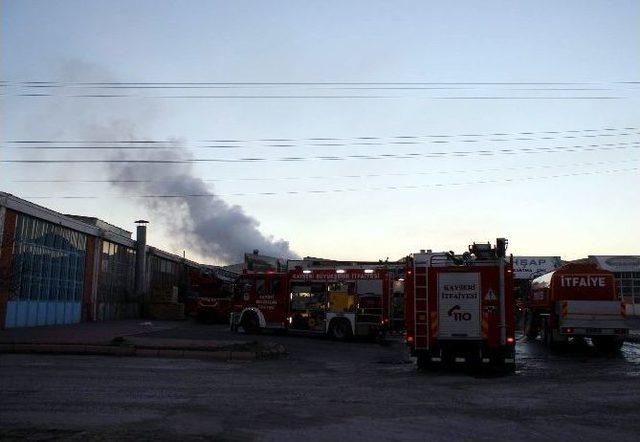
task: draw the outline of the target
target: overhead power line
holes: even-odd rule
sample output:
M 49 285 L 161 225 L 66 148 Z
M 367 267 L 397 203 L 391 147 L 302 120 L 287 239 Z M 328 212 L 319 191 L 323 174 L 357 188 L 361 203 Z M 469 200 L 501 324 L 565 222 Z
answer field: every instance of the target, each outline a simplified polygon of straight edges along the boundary
M 627 98 L 638 90 L 636 81 L 610 82 L 380 82 L 356 81 L 316 81 L 287 82 L 277 81 L 231 82 L 128 82 L 34 81 L 13 80 L 0 82 L 0 88 L 3 96 L 38 98 L 90 98 L 115 99 L 130 98 L 244 100 L 320 100 L 405 99 L 410 98 L 440 100 L 614 100 Z M 390 95 L 370 95 L 375 91 L 396 92 Z M 210 91 L 230 91 L 230 94 L 204 94 Z M 355 91 L 355 95 L 340 95 L 337 91 Z M 174 95 L 163 95 L 163 91 L 174 91 Z M 626 92 L 622 96 L 610 95 L 616 92 Z M 594 93 L 605 92 L 597 95 L 585 95 L 582 93 Z M 441 92 L 437 95 L 428 95 L 427 92 Z M 535 95 L 544 92 L 550 93 L 546 95 Z M 308 94 L 304 91 L 319 91 Z M 246 94 L 250 90 L 258 93 Z
M 532 165 L 512 167 L 500 167 L 473 169 L 462 169 L 434 170 L 423 172 L 403 172 L 368 174 L 330 175 L 320 175 L 247 178 L 249 177 L 227 178 L 200 178 L 205 182 L 236 182 L 240 181 L 255 182 L 282 181 L 321 180 L 346 178 L 351 179 L 386 177 L 425 176 L 440 174 L 475 173 L 478 172 L 496 172 L 522 170 L 547 169 L 605 165 L 610 164 L 633 163 L 640 161 L 640 158 L 627 160 L 570 163 L 560 164 Z M 143 183 L 158 183 L 172 181 L 164 178 L 148 179 L 67 179 L 61 178 L 59 179 L 22 179 L 12 180 L 9 182 L 24 183 L 61 183 L 94 184 Z
M 59 81 L 1 80 L 0 87 L 50 88 L 62 88 L 66 87 L 73 88 L 145 88 L 149 87 L 170 88 L 205 87 L 266 87 L 345 86 L 394 86 L 457 87 L 461 86 L 479 88 L 484 87 L 539 86 L 546 87 L 553 86 L 558 87 L 562 86 L 601 87 L 605 86 L 612 87 L 622 87 L 639 84 L 639 81 L 606 81 L 594 82 L 576 81 L 570 82 L 562 81 L 558 82 L 540 81 L 508 81 L 504 82 L 496 81 L 444 82 L 422 81 L 291 81 L 194 81 L 175 82 L 135 81 L 130 82 L 116 81 Z
M 281 81 L 275 82 L 260 81 L 248 82 L 240 82 L 236 81 L 230 82 L 219 81 L 215 82 L 127 82 L 115 81 L 93 82 L 69 81 L 13 81 L 5 80 L 1 82 L 7 86 L 46 87 L 69 87 L 73 86 L 90 87 L 115 86 L 215 86 L 219 85 L 228 86 L 317 86 L 328 85 L 332 86 L 339 85 L 452 85 L 486 86 L 537 85 L 587 85 L 610 84 L 633 84 L 636 82 L 515 82 L 370 82 L 348 81 L 323 81 L 315 82 L 311 81 L 293 82 L 285 82 Z
M 538 180 L 554 179 L 587 175 L 593 175 L 619 173 L 638 171 L 639 167 L 579 172 L 541 176 L 516 177 L 445 183 L 438 183 L 419 185 L 394 185 L 364 188 L 345 188 L 302 190 L 295 190 L 279 192 L 244 192 L 220 194 L 214 193 L 190 194 L 150 194 L 128 195 L 104 195 L 100 196 L 92 195 L 88 196 L 74 195 L 40 196 L 29 196 L 25 199 L 117 199 L 121 198 L 130 199 L 176 199 L 254 196 L 301 195 L 311 194 L 315 195 L 324 194 L 379 191 L 401 191 L 460 186 L 520 182 Z
M 335 155 L 311 156 L 263 157 L 221 158 L 195 158 L 173 159 L 43 159 L 2 159 L 0 163 L 15 164 L 159 164 L 237 163 L 274 162 L 330 161 L 365 160 L 434 158 L 455 157 L 480 156 L 549 153 L 582 151 L 601 151 L 634 148 L 639 148 L 640 142 L 621 142 L 619 143 L 611 143 L 565 146 L 537 147 L 510 148 L 491 150 L 486 149 L 478 150 L 435 152 L 392 153 L 374 154 L 363 154 L 339 156 Z
M 636 128 L 606 128 L 602 129 L 592 129 L 561 131 L 477 134 L 439 135 L 405 135 L 389 137 L 365 136 L 350 138 L 326 137 L 317 137 L 301 139 L 283 138 L 274 138 L 254 140 L 205 140 L 198 143 L 218 143 L 205 145 L 199 144 L 193 145 L 177 144 L 171 141 L 153 140 L 92 140 L 12 140 L 2 147 L 8 149 L 36 150 L 40 149 L 55 150 L 144 150 L 179 149 L 187 146 L 198 149 L 245 149 L 262 148 L 345 147 L 349 146 L 362 147 L 442 144 L 461 143 L 494 142 L 541 141 L 589 138 L 622 137 L 640 135 Z M 485 138 L 490 136 L 515 136 L 515 138 Z M 239 143 L 250 143 L 244 145 Z
M 64 95 L 45 93 L 27 93 L 9 94 L 5 93 L 0 96 L 31 98 L 104 98 L 108 99 L 129 98 L 156 99 L 201 99 L 224 100 L 345 100 L 382 100 L 405 99 L 446 100 L 620 100 L 628 97 L 622 96 L 606 96 L 602 95 L 590 96 L 532 96 L 518 95 L 510 96 L 506 95 L 494 96 L 444 96 L 370 95 L 286 95 L 282 94 L 262 95 L 148 95 L 122 94 L 76 94 Z

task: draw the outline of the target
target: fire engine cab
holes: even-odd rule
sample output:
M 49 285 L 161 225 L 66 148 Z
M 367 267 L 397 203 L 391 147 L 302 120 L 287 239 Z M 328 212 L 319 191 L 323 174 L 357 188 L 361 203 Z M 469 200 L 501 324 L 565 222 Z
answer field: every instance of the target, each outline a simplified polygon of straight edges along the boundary
M 391 280 L 387 270 L 383 268 L 339 268 L 305 269 L 298 267 L 286 272 L 253 272 L 245 271 L 237 284 L 237 291 L 230 319 L 232 329 L 237 330 L 241 327 L 245 333 L 256 333 L 264 329 L 287 330 L 310 333 L 325 334 L 339 340 L 345 340 L 355 336 L 378 336 L 386 330 L 389 320 L 389 301 L 391 290 Z

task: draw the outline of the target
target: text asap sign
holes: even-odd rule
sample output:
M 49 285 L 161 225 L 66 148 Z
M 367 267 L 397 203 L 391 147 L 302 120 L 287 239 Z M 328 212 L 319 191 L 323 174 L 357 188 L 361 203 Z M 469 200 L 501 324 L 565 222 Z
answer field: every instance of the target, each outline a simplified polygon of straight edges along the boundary
M 513 270 L 514 279 L 532 279 L 555 269 L 561 265 L 561 259 L 557 256 L 520 256 L 514 257 Z

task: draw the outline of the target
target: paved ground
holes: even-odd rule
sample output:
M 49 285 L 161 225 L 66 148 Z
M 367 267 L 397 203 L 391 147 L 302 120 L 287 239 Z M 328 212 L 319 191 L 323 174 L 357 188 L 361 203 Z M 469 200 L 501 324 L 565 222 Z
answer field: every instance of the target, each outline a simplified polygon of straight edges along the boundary
M 483 378 L 462 374 L 419 374 L 397 341 L 387 346 L 361 342 L 339 343 L 317 338 L 268 335 L 257 337 L 283 343 L 291 353 L 286 359 L 237 363 L 190 360 L 86 356 L 0 355 L 0 438 L 60 438 L 76 440 L 141 439 L 189 439 L 294 441 L 305 440 L 515 440 L 637 440 L 640 428 L 640 345 L 628 342 L 619 356 L 612 358 L 598 357 L 588 348 L 575 348 L 568 354 L 549 354 L 537 343 L 520 342 L 518 346 L 518 372 L 512 376 Z M 184 325 L 176 329 L 153 332 L 151 336 L 184 339 L 233 339 L 224 326 Z
M 217 333 L 216 340 L 204 333 L 198 333 L 199 327 L 188 327 L 189 323 L 182 321 L 146 321 L 138 319 L 93 323 L 10 329 L 0 331 L 0 353 L 31 353 L 104 355 L 154 357 L 191 358 L 226 360 L 239 360 L 272 358 L 286 353 L 285 347 L 274 342 L 257 342 L 245 334 Z M 195 338 L 183 333 L 183 338 L 175 338 L 159 332 L 166 332 L 176 328 L 182 330 L 185 324 Z
M 0 343 L 74 344 L 88 344 L 101 345 L 110 344 L 113 338 L 121 336 L 133 336 L 180 327 L 184 323 L 175 321 L 150 321 L 138 319 L 98 322 L 87 322 L 69 325 L 59 325 L 22 328 L 12 328 L 0 331 Z

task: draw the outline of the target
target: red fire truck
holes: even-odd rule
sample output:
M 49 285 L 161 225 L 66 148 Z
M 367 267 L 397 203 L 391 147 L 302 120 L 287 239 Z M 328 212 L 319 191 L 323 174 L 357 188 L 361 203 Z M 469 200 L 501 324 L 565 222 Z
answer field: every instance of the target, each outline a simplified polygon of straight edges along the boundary
M 512 371 L 515 367 L 515 350 L 512 277 L 512 261 L 507 261 L 505 256 L 507 239 L 499 238 L 494 249 L 490 244 L 474 244 L 460 257 L 451 252 L 447 253 L 420 252 L 408 257 L 405 273 L 405 319 L 407 328 L 406 341 L 413 355 L 417 357 L 418 369 L 425 369 L 448 364 L 460 363 L 481 366 L 500 366 Z
M 540 333 L 544 343 L 549 346 L 563 342 L 588 337 L 597 349 L 604 352 L 617 351 L 622 347 L 624 337 L 629 330 L 625 322 L 625 307 L 618 297 L 613 273 L 598 268 L 596 264 L 570 263 L 533 280 L 526 307 L 525 326 L 525 333 L 529 339 L 535 339 Z
M 224 323 L 228 322 L 230 312 L 235 281 L 239 275 L 236 273 L 225 270 L 218 267 L 206 266 L 202 266 L 198 268 L 190 269 L 187 275 L 188 289 L 188 294 L 185 301 L 187 313 L 196 317 L 199 321 L 206 322 L 215 322 Z
M 355 336 L 378 336 L 385 331 L 389 320 L 391 281 L 387 270 L 383 268 L 347 268 L 304 269 L 300 267 L 286 272 L 255 272 L 245 271 L 237 284 L 237 293 L 230 318 L 231 328 L 236 331 L 241 327 L 247 333 L 255 333 L 264 329 L 287 330 L 328 335 L 336 339 L 345 340 Z

